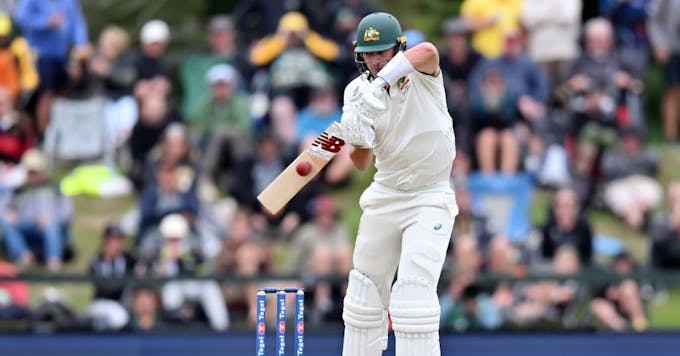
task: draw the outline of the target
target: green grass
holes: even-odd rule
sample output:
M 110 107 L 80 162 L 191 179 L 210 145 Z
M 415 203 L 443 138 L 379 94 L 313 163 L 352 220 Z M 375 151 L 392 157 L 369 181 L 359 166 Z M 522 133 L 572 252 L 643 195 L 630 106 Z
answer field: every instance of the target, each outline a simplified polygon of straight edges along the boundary
M 680 325 L 680 288 L 678 287 L 668 288 L 667 300 L 652 303 L 649 310 L 651 324 L 654 328 L 661 329 L 673 329 L 677 330 Z

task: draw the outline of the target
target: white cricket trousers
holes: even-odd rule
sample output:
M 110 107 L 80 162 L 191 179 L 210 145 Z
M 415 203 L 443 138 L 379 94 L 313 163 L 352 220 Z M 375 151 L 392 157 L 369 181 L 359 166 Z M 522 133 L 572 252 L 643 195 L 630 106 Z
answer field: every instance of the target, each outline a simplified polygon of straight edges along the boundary
M 458 208 L 455 202 L 455 195 L 448 181 L 411 191 L 399 191 L 375 182 L 362 194 L 359 203 L 363 211 L 359 227 L 353 258 L 354 268 L 371 279 L 378 289 L 383 305 L 388 306 L 391 286 L 398 266 L 398 278 L 424 278 L 433 288 L 437 286 L 450 240 L 455 217 L 458 213 Z

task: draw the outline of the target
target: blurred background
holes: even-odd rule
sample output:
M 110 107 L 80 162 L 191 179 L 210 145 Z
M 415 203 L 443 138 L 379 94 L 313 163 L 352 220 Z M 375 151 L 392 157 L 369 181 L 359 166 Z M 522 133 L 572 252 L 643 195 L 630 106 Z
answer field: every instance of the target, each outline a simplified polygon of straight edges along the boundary
M 667 0 L 429 0 L 425 1 L 313 0 L 284 1 L 0 0 L 0 307 L 0 333 L 20 338 L 30 334 L 188 332 L 236 335 L 254 330 L 256 289 L 265 286 L 305 287 L 308 329 L 341 335 L 342 303 L 359 216 L 358 198 L 375 171 L 356 172 L 345 150 L 276 217 L 261 210 L 256 197 L 318 133 L 340 118 L 344 86 L 358 74 L 351 45 L 359 19 L 374 11 L 389 11 L 399 19 L 410 46 L 427 40 L 437 45 L 457 141 L 457 155 L 451 177 L 460 209 L 439 288 L 442 334 L 519 331 L 645 333 L 680 329 L 680 230 L 680 139 L 680 2 Z

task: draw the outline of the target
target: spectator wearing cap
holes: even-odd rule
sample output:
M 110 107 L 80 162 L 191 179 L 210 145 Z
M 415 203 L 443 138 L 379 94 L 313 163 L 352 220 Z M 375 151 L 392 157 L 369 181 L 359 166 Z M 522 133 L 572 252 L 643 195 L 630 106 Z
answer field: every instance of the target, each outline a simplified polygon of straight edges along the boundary
M 522 7 L 522 0 L 466 0 L 462 2 L 460 14 L 467 27 L 472 33 L 472 46 L 484 56 L 488 58 L 495 58 L 502 55 L 504 46 L 504 40 L 507 33 L 519 30 Z
M 333 41 L 323 37 L 310 28 L 306 17 L 298 12 L 290 12 L 282 16 L 279 22 L 277 32 L 258 41 L 254 44 L 250 52 L 250 60 L 253 65 L 260 67 L 268 67 L 272 89 L 276 92 L 290 94 L 299 109 L 306 105 L 309 88 L 315 86 L 332 84 L 330 75 L 324 64 L 334 62 L 340 54 L 339 46 Z
M 0 220 L 3 239 L 11 258 L 17 261 L 20 268 L 27 268 L 33 263 L 35 252 L 28 246 L 42 246 L 41 256 L 47 263 L 48 271 L 55 272 L 61 269 L 67 237 L 67 227 L 73 215 L 73 206 L 70 200 L 60 192 L 59 188 L 52 183 L 47 176 L 47 161 L 43 153 L 36 149 L 31 149 L 24 153 L 21 163 L 28 173 L 27 180 L 24 186 L 17 191 L 10 201 L 9 208 L 4 214 L 4 218 Z
M 217 282 L 210 280 L 198 280 L 185 279 L 169 282 L 162 287 L 161 298 L 164 310 L 182 321 L 194 321 L 195 315 L 184 308 L 186 303 L 197 303 L 201 306 L 214 330 L 223 331 L 229 327 L 229 321 L 225 301 Z M 199 251 L 191 247 L 188 241 L 190 230 L 187 220 L 181 214 L 170 214 L 161 221 L 159 228 L 163 243 L 155 256 L 150 261 L 148 271 L 159 277 L 188 277 L 196 275 L 202 262 L 202 257 Z
M 219 64 L 228 64 L 234 68 L 241 79 L 238 84 L 240 89 L 247 87 L 252 74 L 252 69 L 248 61 L 247 52 L 238 43 L 238 32 L 230 15 L 215 15 L 208 20 L 207 31 L 207 45 L 195 53 L 183 56 L 180 66 L 179 74 L 183 90 L 182 101 L 182 112 L 185 117 L 195 117 L 204 103 L 204 98 L 209 97 L 210 89 L 209 83 L 205 80 L 207 72 L 213 67 Z
M 522 13 L 522 24 L 526 28 L 528 39 L 527 43 L 529 57 L 538 63 L 544 70 L 553 89 L 560 83 L 573 61 L 579 54 L 579 37 L 581 21 L 581 12 L 582 4 L 580 0 L 523 0 Z
M 135 96 L 140 100 L 150 94 L 159 94 L 164 96 L 168 94 L 171 88 L 170 78 L 171 74 L 169 64 L 165 61 L 165 56 L 170 37 L 170 30 L 166 22 L 156 19 L 145 23 L 140 32 L 141 52 L 137 56 L 134 62 L 136 74 L 134 89 Z
M 232 65 L 226 64 L 217 64 L 207 72 L 205 80 L 210 86 L 210 95 L 205 97 L 196 116 L 191 119 L 192 127 L 204 154 L 203 162 L 206 176 L 214 180 L 219 180 L 218 172 L 233 169 L 235 162 L 244 159 L 251 151 L 253 131 L 253 121 L 250 115 L 250 96 L 238 89 L 239 75 Z
M 445 41 L 445 48 L 442 52 L 440 62 L 441 69 L 444 74 L 448 106 L 452 117 L 456 118 L 453 122 L 457 137 L 456 141 L 457 149 L 455 169 L 469 166 L 469 162 L 474 145 L 472 138 L 473 133 L 468 81 L 470 73 L 481 58 L 480 54 L 470 46 L 469 37 L 469 32 L 462 19 L 458 18 L 449 18 L 443 22 L 441 28 Z
M 135 260 L 125 249 L 125 235 L 118 225 L 111 223 L 105 227 L 99 251 L 91 263 L 89 269 L 90 276 L 100 279 L 113 279 L 126 277 L 132 275 L 135 267 Z M 122 299 L 125 288 L 125 283 L 113 281 L 95 282 L 93 301 L 89 308 L 90 315 L 95 329 L 102 331 L 118 330 L 127 325 L 129 319 L 128 314 L 122 304 Z
M 655 208 L 662 200 L 662 188 L 656 176 L 659 168 L 658 159 L 651 149 L 644 146 L 643 133 L 640 128 L 625 127 L 619 130 L 621 135 L 618 148 L 606 151 L 602 159 L 602 172 L 604 184 L 604 202 L 614 213 L 623 218 L 628 225 L 637 229 L 642 228 L 648 212 Z
M 43 133 L 49 121 L 51 106 L 54 95 L 66 89 L 68 82 L 66 67 L 70 49 L 74 47 L 75 58 L 87 58 L 91 50 L 88 43 L 87 25 L 79 4 L 78 0 L 57 0 L 48 2 L 40 0 L 26 0 L 18 3 L 13 17 L 26 37 L 31 48 L 39 54 L 37 62 L 41 93 L 37 101 L 36 113 L 39 133 Z

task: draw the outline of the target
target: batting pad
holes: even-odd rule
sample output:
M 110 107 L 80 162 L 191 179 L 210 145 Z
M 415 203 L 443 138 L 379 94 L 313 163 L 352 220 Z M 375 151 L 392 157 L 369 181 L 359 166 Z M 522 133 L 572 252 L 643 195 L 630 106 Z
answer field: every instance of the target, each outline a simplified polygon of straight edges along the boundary
M 387 346 L 387 316 L 376 286 L 368 277 L 356 270 L 351 270 L 349 276 L 348 287 L 344 301 L 343 318 L 345 325 L 343 348 L 342 356 L 380 356 Z
M 440 356 L 439 333 L 440 307 L 435 289 L 423 278 L 405 278 L 397 280 L 392 289 L 390 304 L 390 314 L 396 341 L 396 356 Z

